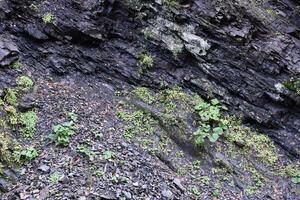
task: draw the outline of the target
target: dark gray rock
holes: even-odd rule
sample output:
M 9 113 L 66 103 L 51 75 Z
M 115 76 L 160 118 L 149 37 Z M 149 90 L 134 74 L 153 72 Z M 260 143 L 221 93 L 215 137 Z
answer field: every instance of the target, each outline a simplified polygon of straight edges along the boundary
M 36 25 L 32 24 L 28 24 L 25 29 L 25 30 L 29 35 L 38 40 L 47 40 L 48 38 L 49 37 L 36 27 Z
M 17 60 L 19 52 L 17 45 L 11 40 L 6 38 L 5 37 L 4 35 L 0 35 L 0 66 L 6 66 L 11 64 L 16 60 Z
M 9 183 L 5 180 L 1 178 L 0 179 L 0 191 L 3 192 L 7 192 L 9 189 Z

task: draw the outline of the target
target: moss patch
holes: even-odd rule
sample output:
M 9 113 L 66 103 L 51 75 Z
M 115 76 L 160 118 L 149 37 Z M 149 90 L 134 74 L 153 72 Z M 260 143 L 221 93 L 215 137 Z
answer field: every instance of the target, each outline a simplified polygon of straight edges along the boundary
M 12 89 L 11 90 L 10 88 L 6 90 L 6 93 L 4 97 L 4 101 L 8 104 L 12 106 L 17 106 L 17 94 L 16 90 Z
M 23 76 L 19 76 L 16 80 L 17 85 L 22 88 L 26 89 L 30 89 L 32 88 L 34 84 L 32 80 L 27 76 L 21 75 Z
M 21 126 L 20 132 L 23 136 L 28 137 L 33 137 L 33 136 L 36 131 L 36 126 L 38 117 L 34 111 L 28 111 L 30 112 L 22 113 L 19 116 L 19 122 L 22 127 Z

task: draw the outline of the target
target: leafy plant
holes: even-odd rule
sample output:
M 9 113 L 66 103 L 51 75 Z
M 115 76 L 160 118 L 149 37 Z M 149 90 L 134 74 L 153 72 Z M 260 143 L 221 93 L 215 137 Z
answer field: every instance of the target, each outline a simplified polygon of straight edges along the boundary
M 113 182 L 111 183 L 117 184 L 118 183 L 118 179 L 117 176 L 112 176 L 111 181 Z
M 115 153 L 111 151 L 105 151 L 103 154 L 103 158 L 106 160 L 110 160 L 114 158 L 115 157 Z
M 117 116 L 120 120 L 125 121 L 129 121 L 130 120 L 130 116 L 127 112 L 121 111 L 120 110 L 117 114 Z
M 225 109 L 225 107 L 222 107 L 217 99 L 213 99 L 210 103 L 202 102 L 201 102 L 195 106 L 195 110 L 200 118 L 202 124 L 194 134 L 195 138 L 195 143 L 200 146 L 204 144 L 206 138 L 208 138 L 210 142 L 215 143 L 219 138 L 228 128 L 229 121 L 223 118 L 221 113 L 221 109 Z
M 93 174 L 98 177 L 100 177 L 104 176 L 105 172 L 101 170 L 98 170 L 93 173 Z
M 22 65 L 20 61 L 16 61 L 12 63 L 10 67 L 13 69 L 18 69 L 22 68 Z
M 33 111 L 28 111 L 30 112 L 22 113 L 19 116 L 19 122 L 21 126 L 22 126 L 20 130 L 21 134 L 27 137 L 32 137 L 34 134 L 36 130 L 37 118 L 38 120 L 36 113 Z
M 68 146 L 71 136 L 75 133 L 76 125 L 75 127 L 75 122 L 77 122 L 78 117 L 76 113 L 72 112 L 69 112 L 68 114 L 68 118 L 71 120 L 65 123 L 53 126 L 53 133 L 50 137 L 55 141 L 57 145 L 66 146 Z
M 291 179 L 292 182 L 296 184 L 299 184 L 300 182 L 300 170 L 297 170 L 295 174 L 293 174 L 293 177 Z
M 27 76 L 21 75 L 23 76 L 19 76 L 16 80 L 16 82 L 18 86 L 23 88 L 26 89 L 31 89 L 33 86 L 34 85 L 32 80 Z
M 201 192 L 195 187 L 191 187 L 190 190 L 190 191 L 194 196 L 199 198 L 201 196 Z
M 78 118 L 78 115 L 77 114 L 73 112 L 69 112 L 68 115 L 69 119 L 73 122 L 77 122 Z
M 77 152 L 89 158 L 90 160 L 93 159 L 93 158 L 95 154 L 94 152 L 90 150 L 90 148 L 85 145 L 78 145 L 77 148 Z
M 300 95 L 300 79 L 299 77 L 297 78 L 293 78 L 289 81 L 283 83 L 283 86 L 287 89 L 297 94 L 298 95 Z
M 71 137 L 74 133 L 74 126 L 72 122 L 68 122 L 66 123 L 53 126 L 53 131 L 52 138 L 56 143 L 58 145 L 64 146 L 68 146 Z
M 132 92 L 135 97 L 145 102 L 146 103 L 151 104 L 153 103 L 155 99 L 151 94 L 148 88 L 144 87 L 139 87 L 135 89 Z
M 17 157 L 18 157 L 18 160 L 22 161 L 20 162 L 25 162 L 30 161 L 36 158 L 37 156 L 38 158 L 38 151 L 33 147 L 28 147 L 28 148 L 23 150 L 19 153 Z
M 50 175 L 49 180 L 52 184 L 57 184 L 59 182 L 61 175 L 59 172 L 54 172 L 54 173 Z
M 53 23 L 54 18 L 53 14 L 52 14 L 48 12 L 47 13 L 46 12 L 42 18 L 43 22 L 47 24 L 52 23 Z

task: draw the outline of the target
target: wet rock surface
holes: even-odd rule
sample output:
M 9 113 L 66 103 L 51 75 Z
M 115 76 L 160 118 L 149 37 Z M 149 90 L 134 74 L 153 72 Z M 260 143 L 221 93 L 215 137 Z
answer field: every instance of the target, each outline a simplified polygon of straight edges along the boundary
M 37 94 L 23 95 L 17 109 L 24 110 L 37 109 L 39 117 L 37 132 L 32 143 L 39 147 L 40 156 L 26 167 L 26 171 L 13 187 L 1 178 L 0 189 L 3 193 L 3 199 L 28 199 L 32 198 L 47 199 L 122 199 L 197 199 L 198 191 L 193 187 L 195 174 L 178 178 L 177 163 L 159 153 L 150 154 L 135 144 L 129 143 L 122 137 L 122 126 L 115 116 L 114 110 L 119 102 L 116 91 L 137 86 L 147 86 L 155 91 L 176 85 L 196 93 L 205 99 L 217 98 L 223 101 L 229 109 L 229 113 L 241 117 L 244 121 L 270 137 L 276 144 L 281 156 L 291 158 L 294 163 L 299 164 L 300 140 L 300 121 L 299 96 L 281 86 L 300 74 L 300 4 L 292 0 L 259 2 L 253 1 L 206 1 L 202 0 L 184 1 L 177 7 L 168 6 L 160 1 L 92 1 L 32 1 L 2 0 L 0 4 L 0 89 L 15 86 L 12 81 L 22 72 L 30 74 L 38 88 Z M 227 160 L 224 154 L 216 153 L 213 158 L 217 160 L 216 164 L 230 169 L 234 180 L 222 193 L 221 199 L 297 199 L 295 189 L 283 180 L 274 186 L 269 186 L 263 193 L 250 197 L 244 194 L 247 184 L 239 170 L 235 160 Z M 71 142 L 69 148 L 58 148 L 50 142 L 48 136 L 54 124 L 63 122 L 64 111 L 77 112 L 79 116 L 78 132 Z M 139 64 L 140 54 L 146 50 L 154 60 L 154 66 L 141 73 Z M 95 155 L 93 160 L 80 156 L 76 150 L 80 141 L 91 148 Z M 60 177 L 58 184 L 52 184 L 48 177 L 57 172 Z M 114 152 L 114 159 L 107 161 L 102 157 L 105 151 Z M 10 66 L 19 60 L 25 68 L 11 70 Z M 179 164 L 195 160 L 192 154 L 181 160 Z M 45 23 L 43 18 L 47 13 L 52 15 L 51 23 Z M 207 199 L 217 198 L 204 191 L 202 198 Z M 174 142 L 173 147 L 180 148 L 182 142 Z M 200 185 L 204 189 L 208 186 L 202 181 Z M 206 171 L 199 170 L 202 176 L 206 176 Z M 276 184 L 275 176 L 269 179 Z M 218 186 L 213 188 L 217 195 Z M 278 190 L 278 194 L 271 193 Z

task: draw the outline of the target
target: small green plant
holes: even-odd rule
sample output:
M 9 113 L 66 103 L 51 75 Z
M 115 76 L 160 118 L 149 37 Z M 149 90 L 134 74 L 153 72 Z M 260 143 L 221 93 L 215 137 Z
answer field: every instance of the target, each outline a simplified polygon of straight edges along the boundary
M 139 110 L 132 113 L 128 113 L 123 111 L 119 111 L 117 114 L 118 118 L 130 124 L 129 126 L 125 128 L 123 135 L 123 136 L 126 140 L 130 140 L 134 138 L 138 133 L 145 133 L 150 134 L 154 132 L 155 128 L 154 128 L 157 123 L 151 116 L 150 114 L 141 110 Z
M 130 115 L 126 112 L 122 111 L 118 111 L 120 112 L 117 112 L 117 116 L 120 120 L 125 121 L 129 121 L 130 119 Z
M 22 88 L 27 89 L 31 89 L 33 86 L 34 85 L 32 80 L 27 76 L 21 75 L 23 76 L 19 76 L 16 80 L 17 85 Z
M 283 169 L 282 170 L 281 175 L 291 178 L 291 181 L 295 184 L 299 184 L 300 182 L 300 169 L 297 169 L 297 167 L 292 165 L 288 165 Z
M 34 134 L 36 130 L 36 126 L 38 117 L 34 111 L 29 111 L 25 113 L 21 113 L 19 116 L 19 122 L 22 127 L 21 127 L 20 131 L 23 136 L 28 137 L 33 137 Z
M 38 6 L 36 4 L 32 3 L 29 7 L 30 8 L 34 11 L 37 12 L 38 10 Z
M 103 134 L 100 130 L 96 128 L 92 128 L 91 131 L 95 137 L 96 139 L 100 139 L 103 138 Z
M 212 191 L 212 196 L 214 197 L 218 197 L 216 198 L 220 197 L 220 189 L 217 188 Z
M 77 152 L 87 157 L 91 160 L 92 160 L 95 155 L 95 154 L 94 152 L 90 150 L 90 148 L 85 145 L 78 145 L 77 148 Z
M 12 63 L 10 67 L 13 69 L 18 69 L 22 68 L 22 65 L 20 61 L 16 61 Z
M 77 114 L 73 112 L 69 112 L 68 115 L 69 119 L 73 122 L 77 122 L 78 118 L 78 115 Z
M 21 162 L 23 163 L 26 162 L 30 161 L 36 158 L 37 156 L 38 158 L 38 151 L 33 147 L 28 147 L 28 148 L 23 150 L 18 154 L 18 158 L 17 159 Z
M 222 107 L 217 99 L 213 99 L 210 103 L 202 102 L 201 102 L 195 106 L 195 110 L 198 114 L 201 120 L 202 124 L 194 134 L 195 138 L 195 143 L 201 147 L 204 143 L 206 138 L 208 138 L 210 142 L 214 143 L 218 140 L 221 135 L 228 129 L 228 125 L 229 121 L 223 118 L 221 114 L 221 109 L 226 107 Z
M 198 179 L 199 181 L 202 185 L 209 185 L 211 179 L 207 176 L 202 176 Z
M 139 57 L 139 61 L 140 71 L 143 72 L 145 70 L 152 68 L 154 64 L 153 58 L 149 55 L 146 53 L 141 53 Z
M 54 18 L 53 14 L 52 14 L 48 12 L 47 13 L 46 12 L 42 18 L 43 22 L 47 24 L 53 23 L 54 19 Z
M 12 106 L 17 106 L 17 93 L 14 89 L 10 89 L 10 88 L 6 90 L 6 95 L 4 97 L 4 101 L 8 104 Z
M 228 131 L 225 137 L 227 141 L 229 141 L 231 145 L 232 144 L 240 146 L 238 147 L 243 147 L 243 152 L 248 155 L 253 154 L 251 153 L 255 152 L 255 157 L 256 157 L 263 162 L 271 165 L 275 164 L 279 157 L 273 142 L 272 141 L 268 136 L 260 134 L 256 134 L 258 133 L 251 131 L 250 127 L 243 126 L 241 123 L 231 119 Z
M 66 146 L 68 146 L 71 136 L 74 134 L 74 124 L 70 122 L 67 122 L 67 123 L 56 125 L 53 128 L 53 133 L 51 137 L 55 141 L 57 145 Z
M 115 153 L 111 151 L 105 151 L 103 154 L 103 158 L 106 160 L 111 160 L 115 157 Z
M 198 160 L 196 160 L 192 162 L 192 169 L 195 170 L 200 170 L 201 166 L 201 162 Z
M 299 77 L 297 78 L 292 78 L 292 79 L 288 81 L 283 83 L 283 86 L 290 91 L 296 93 L 294 94 L 300 95 L 300 79 Z
M 195 197 L 199 198 L 201 196 L 201 192 L 197 189 L 199 188 L 193 187 L 192 188 L 191 186 L 190 191 Z
M 145 103 L 152 104 L 155 100 L 155 99 L 152 95 L 148 88 L 144 87 L 139 87 L 135 89 L 132 92 L 133 95 L 137 98 L 145 102 Z
M 105 172 L 101 170 L 98 170 L 93 173 L 93 174 L 98 177 L 101 177 L 105 175 Z
M 59 180 L 60 180 L 61 174 L 58 172 L 54 172 L 54 173 L 50 175 L 49 180 L 52 184 L 58 184 Z
M 178 4 L 178 0 L 163 0 L 163 3 L 166 7 L 167 5 L 167 9 L 168 8 L 176 7 Z
M 118 183 L 118 179 L 117 176 L 112 176 L 111 180 L 113 184 L 117 184 Z

